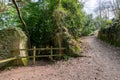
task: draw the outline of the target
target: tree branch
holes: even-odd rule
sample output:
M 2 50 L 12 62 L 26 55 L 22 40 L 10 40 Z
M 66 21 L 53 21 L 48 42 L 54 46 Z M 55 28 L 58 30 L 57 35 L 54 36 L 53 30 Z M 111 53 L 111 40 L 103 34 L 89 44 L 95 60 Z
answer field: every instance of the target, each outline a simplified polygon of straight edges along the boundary
M 29 32 L 27 28 L 27 26 L 24 20 L 23 19 L 22 15 L 18 6 L 16 0 L 12 0 L 13 4 L 14 4 L 18 14 L 20 20 L 25 29 L 26 35 L 28 36 L 29 44 L 30 48 L 31 47 L 30 38 Z
M 14 5 L 15 5 L 15 7 L 18 13 L 18 15 L 23 26 L 25 27 L 26 31 L 27 32 L 28 32 L 26 23 L 24 21 L 22 17 L 22 15 L 19 9 L 15 0 L 12 0 Z

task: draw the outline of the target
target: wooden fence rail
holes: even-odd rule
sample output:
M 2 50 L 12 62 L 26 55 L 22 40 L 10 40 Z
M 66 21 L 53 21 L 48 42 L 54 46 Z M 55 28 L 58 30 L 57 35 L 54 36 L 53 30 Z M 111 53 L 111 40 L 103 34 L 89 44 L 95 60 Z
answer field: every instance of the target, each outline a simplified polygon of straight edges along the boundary
M 13 58 L 3 59 L 5 60 L 0 60 L 0 64 L 3 63 L 15 60 L 18 58 L 16 57 L 11 57 Z
M 61 57 L 62 53 L 61 52 L 58 54 L 53 54 L 53 50 L 59 50 L 57 51 L 64 50 L 66 49 L 64 48 L 52 48 L 54 47 L 48 48 L 38 48 L 34 47 L 31 49 L 11 49 L 11 51 L 33 51 L 33 56 L 17 56 L 10 58 L 2 60 L 0 60 L 0 64 L 3 63 L 13 61 L 18 59 L 27 58 L 33 58 L 33 64 L 37 63 L 36 62 L 36 58 L 41 57 L 49 57 L 52 61 L 53 59 L 53 57 L 58 57 L 56 56 Z M 46 55 L 36 55 L 36 51 L 46 51 L 44 50 L 49 50 L 50 52 L 50 54 Z
M 34 48 L 36 49 L 33 48 L 31 49 L 11 49 L 11 51 L 25 51 L 25 50 L 29 51 L 33 51 L 34 50 L 38 51 L 41 50 L 39 51 L 47 50 L 51 50 L 51 48 Z M 66 48 L 52 48 L 52 50 L 64 50 Z

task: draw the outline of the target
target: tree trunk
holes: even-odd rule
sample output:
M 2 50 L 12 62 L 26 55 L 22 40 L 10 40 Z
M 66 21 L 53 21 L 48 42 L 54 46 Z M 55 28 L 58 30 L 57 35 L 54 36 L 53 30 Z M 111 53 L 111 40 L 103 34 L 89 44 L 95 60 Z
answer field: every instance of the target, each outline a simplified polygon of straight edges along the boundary
M 31 44 L 29 32 L 27 28 L 27 26 L 24 20 L 23 19 L 22 15 L 18 6 L 16 0 L 12 0 L 13 4 L 14 4 L 16 9 L 18 13 L 19 18 L 21 22 L 24 27 L 26 34 L 28 38 L 28 44 L 30 48 L 31 46 Z

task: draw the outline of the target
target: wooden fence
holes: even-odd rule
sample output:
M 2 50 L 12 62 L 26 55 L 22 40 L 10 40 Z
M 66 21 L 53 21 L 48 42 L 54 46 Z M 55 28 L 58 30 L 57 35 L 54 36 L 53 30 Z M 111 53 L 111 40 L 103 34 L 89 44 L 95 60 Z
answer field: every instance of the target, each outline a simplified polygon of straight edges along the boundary
M 34 47 L 30 49 L 22 49 L 10 50 L 13 51 L 32 51 L 32 56 L 14 56 L 14 57 L 2 60 L 0 60 L 0 64 L 3 63 L 12 61 L 24 58 L 33 58 L 33 64 L 37 63 L 36 62 L 36 58 L 41 57 L 49 57 L 52 61 L 53 59 L 53 57 L 58 57 L 56 56 L 61 57 L 63 53 L 61 52 L 66 49 L 64 48 L 52 48 L 54 47 L 46 48 L 38 48 Z M 42 51 L 46 51 L 47 50 L 49 54 L 45 54 L 41 55 L 42 54 L 36 55 L 37 51 L 40 51 L 38 52 Z M 58 50 L 59 53 L 57 54 L 58 53 L 54 54 L 53 53 L 54 49 L 55 50 Z

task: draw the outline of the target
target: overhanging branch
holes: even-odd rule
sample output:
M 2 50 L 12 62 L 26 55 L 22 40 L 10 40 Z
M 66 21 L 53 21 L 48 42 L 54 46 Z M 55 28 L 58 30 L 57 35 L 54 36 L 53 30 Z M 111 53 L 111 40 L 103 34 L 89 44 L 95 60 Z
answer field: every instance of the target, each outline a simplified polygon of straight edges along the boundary
M 28 36 L 29 44 L 30 48 L 31 46 L 30 41 L 30 37 L 29 32 L 27 28 L 27 26 L 24 20 L 23 19 L 22 15 L 18 6 L 16 0 L 12 0 L 13 4 L 14 4 L 18 14 L 19 18 L 21 22 L 24 27 L 26 34 Z

